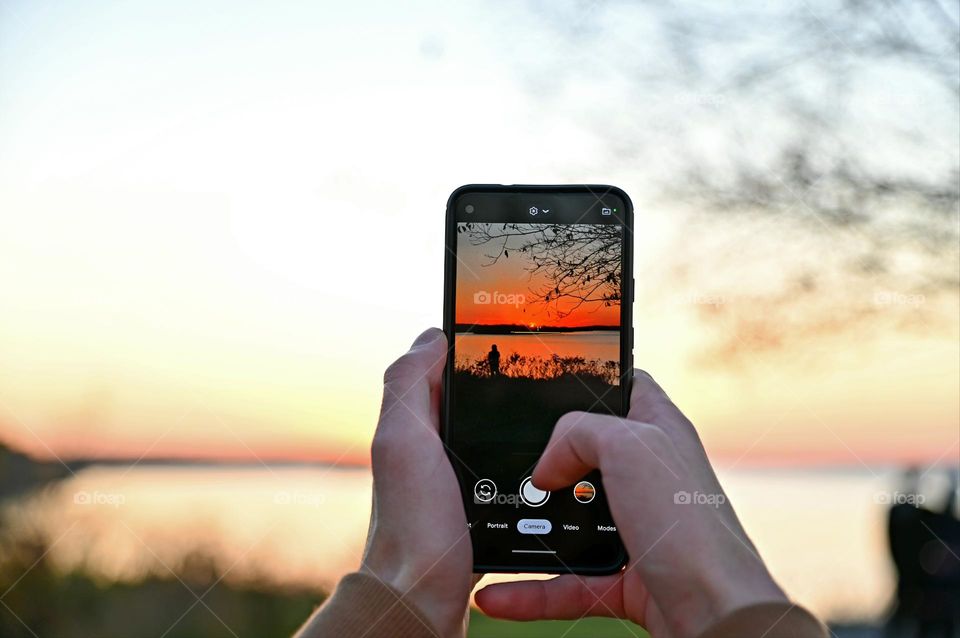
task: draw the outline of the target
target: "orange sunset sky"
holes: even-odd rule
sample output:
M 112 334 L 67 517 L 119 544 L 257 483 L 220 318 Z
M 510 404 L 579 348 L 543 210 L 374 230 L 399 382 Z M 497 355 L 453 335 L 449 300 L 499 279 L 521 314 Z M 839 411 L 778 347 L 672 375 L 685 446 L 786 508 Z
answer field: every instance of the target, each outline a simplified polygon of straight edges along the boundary
M 541 273 L 532 274 L 527 269 L 531 263 L 524 253 L 514 252 L 513 256 L 492 261 L 488 256 L 496 246 L 471 244 L 468 233 L 459 233 L 458 237 L 457 258 L 456 323 L 461 324 L 514 324 L 532 327 L 549 326 L 560 327 L 607 326 L 620 327 L 620 306 L 600 303 L 585 304 L 564 316 L 558 316 L 554 308 L 558 308 L 565 313 L 570 310 L 575 302 L 569 299 L 562 300 L 559 306 L 536 303 L 536 293 L 548 279 Z M 511 295 L 526 302 L 517 304 L 504 303 L 474 304 L 474 295 L 479 292 Z
M 548 16 L 553 3 L 511 3 L 500 12 L 469 4 L 378 7 L 385 19 L 371 22 L 368 6 L 342 3 L 333 22 L 322 5 L 211 10 L 195 21 L 162 3 L 19 3 L 0 5 L 0 154 L 0 442 L 40 457 L 183 457 L 366 463 L 381 400 L 383 370 L 426 328 L 443 322 L 444 204 L 454 189 L 465 183 L 613 183 L 631 195 L 635 210 L 634 317 L 636 363 L 653 374 L 697 425 L 711 454 L 727 465 L 841 465 L 865 470 L 886 464 L 959 462 L 960 446 L 960 331 L 955 252 L 921 251 L 918 238 L 864 225 L 825 223 L 793 199 L 768 210 L 720 211 L 690 201 L 678 180 L 699 164 L 736 174 L 735 157 L 746 156 L 762 172 L 797 131 L 795 120 L 779 118 L 768 95 L 706 94 L 678 71 L 673 49 L 630 30 L 640 6 L 591 6 L 597 29 L 588 39 L 571 41 Z M 910 177 L 957 167 L 957 114 L 923 82 L 876 73 L 849 97 L 857 115 L 837 145 L 859 148 L 882 175 Z M 513 256 L 474 275 L 458 267 L 460 322 L 549 323 L 543 309 L 472 305 L 475 291 L 528 293 L 531 283 Z M 571 314 L 566 325 L 618 324 L 616 308 Z M 741 46 L 711 50 L 711 63 L 736 69 Z M 899 125 L 923 128 L 937 145 L 909 146 Z M 933 215 L 907 201 L 897 203 L 898 220 Z M 929 261 L 940 268 L 942 290 L 918 275 Z M 812 90 L 823 80 L 815 68 L 790 81 Z M 830 83 L 816 99 L 837 99 Z M 883 247 L 883 269 L 871 259 Z

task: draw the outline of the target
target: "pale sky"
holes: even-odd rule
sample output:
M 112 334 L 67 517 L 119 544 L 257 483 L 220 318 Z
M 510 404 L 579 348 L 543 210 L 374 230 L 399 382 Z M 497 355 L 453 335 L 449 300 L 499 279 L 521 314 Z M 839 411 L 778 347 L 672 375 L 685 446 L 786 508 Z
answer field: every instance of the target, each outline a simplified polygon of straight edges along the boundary
M 0 5 L 0 439 L 44 456 L 170 454 L 364 459 L 377 414 L 382 371 L 423 328 L 441 322 L 444 205 L 449 192 L 463 183 L 613 183 L 627 190 L 637 206 L 637 357 L 699 422 L 709 445 L 728 458 L 760 463 L 824 462 L 859 465 L 954 454 L 958 433 L 957 314 L 948 302 L 944 329 L 903 331 L 892 320 L 864 333 L 819 336 L 734 366 L 705 362 L 714 325 L 703 318 L 719 272 L 742 284 L 745 297 L 780 283 L 778 260 L 806 246 L 778 223 L 731 260 L 710 247 L 716 237 L 757 236 L 760 227 L 741 220 L 691 227 L 698 212 L 661 194 L 662 185 L 691 149 L 715 160 L 726 152 L 711 127 L 720 106 L 727 118 L 744 119 L 766 107 L 707 99 L 676 85 L 658 84 L 639 97 L 622 59 L 666 73 L 676 61 L 654 36 L 641 43 L 617 18 L 644 19 L 628 6 L 576 18 L 602 35 L 579 40 L 554 27 L 534 3 L 330 3 L 52 2 L 7 1 Z M 877 117 L 916 107 L 923 95 L 897 90 L 901 98 Z M 669 145 L 678 118 L 691 126 L 683 145 Z M 699 257 L 677 277 L 677 256 L 687 250 Z M 849 237 L 817 237 L 817 246 L 843 245 Z M 956 147 L 946 142 L 937 152 L 952 162 Z M 569 63 L 570 73 L 559 79 L 554 69 Z M 934 104 L 928 117 L 944 117 Z

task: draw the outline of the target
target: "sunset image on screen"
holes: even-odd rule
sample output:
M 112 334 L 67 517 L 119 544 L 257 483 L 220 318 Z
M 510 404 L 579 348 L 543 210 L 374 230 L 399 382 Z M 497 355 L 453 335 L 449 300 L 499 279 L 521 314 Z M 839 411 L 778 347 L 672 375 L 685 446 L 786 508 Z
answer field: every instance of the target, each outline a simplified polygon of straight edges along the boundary
M 531 451 L 545 444 L 556 421 L 566 412 L 577 410 L 618 413 L 621 396 L 620 335 L 623 228 L 615 224 L 462 223 L 458 224 L 453 391 L 453 418 L 458 428 L 471 433 L 471 444 L 488 443 L 492 455 L 503 440 L 516 441 L 520 431 L 536 443 Z
M 462 223 L 458 225 L 456 320 L 456 370 L 458 375 L 489 379 L 499 377 L 547 380 L 572 375 L 611 386 L 619 384 L 619 332 L 621 305 L 622 229 L 619 225 Z
M 505 440 L 517 451 L 536 456 L 545 445 L 559 417 L 574 410 L 613 414 L 620 413 L 621 393 L 620 337 L 623 227 L 615 224 L 531 224 L 499 223 L 458 223 L 454 359 L 451 420 L 476 459 L 501 456 Z M 516 470 L 522 476 L 530 460 L 510 457 L 509 461 L 520 463 Z

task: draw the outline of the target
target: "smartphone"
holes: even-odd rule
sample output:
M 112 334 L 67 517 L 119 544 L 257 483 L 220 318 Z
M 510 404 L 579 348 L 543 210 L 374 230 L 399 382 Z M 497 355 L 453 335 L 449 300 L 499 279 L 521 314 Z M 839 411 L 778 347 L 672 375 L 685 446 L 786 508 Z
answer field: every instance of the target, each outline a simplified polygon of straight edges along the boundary
M 601 185 L 467 185 L 454 190 L 447 203 L 444 314 L 444 327 L 449 343 L 442 402 L 442 436 L 459 482 L 472 541 L 475 572 L 612 573 L 622 568 L 628 558 L 610 513 L 599 473 L 594 471 L 575 484 L 555 492 L 542 491 L 531 483 L 531 474 L 560 416 L 574 410 L 625 416 L 628 410 L 632 369 L 632 247 L 633 207 L 627 194 L 617 187 Z

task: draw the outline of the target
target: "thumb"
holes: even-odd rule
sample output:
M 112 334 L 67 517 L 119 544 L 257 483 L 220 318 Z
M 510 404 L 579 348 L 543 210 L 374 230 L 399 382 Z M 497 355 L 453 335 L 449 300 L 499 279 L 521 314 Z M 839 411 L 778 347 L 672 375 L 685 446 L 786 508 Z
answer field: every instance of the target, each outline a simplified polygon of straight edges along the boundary
M 381 418 L 401 406 L 427 419 L 431 406 L 431 389 L 439 386 L 447 354 L 445 333 L 436 328 L 430 328 L 417 337 L 409 351 L 392 363 L 387 369 L 384 375 L 384 389 Z

